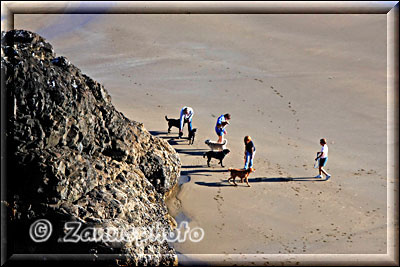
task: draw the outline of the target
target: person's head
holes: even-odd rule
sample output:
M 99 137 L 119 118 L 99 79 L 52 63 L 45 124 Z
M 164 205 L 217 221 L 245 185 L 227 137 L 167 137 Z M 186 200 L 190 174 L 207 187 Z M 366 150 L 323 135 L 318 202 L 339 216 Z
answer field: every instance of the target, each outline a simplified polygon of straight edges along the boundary
M 244 143 L 246 144 L 251 141 L 251 137 L 249 136 L 245 136 L 244 139 Z
M 185 107 L 183 111 L 185 113 L 183 114 L 188 114 L 189 112 L 187 107 Z
M 231 119 L 231 115 L 228 113 L 226 114 L 224 114 L 224 116 L 226 120 L 230 120 Z
M 325 138 L 321 138 L 323 139 L 320 139 L 320 144 L 323 145 L 327 144 L 327 142 Z

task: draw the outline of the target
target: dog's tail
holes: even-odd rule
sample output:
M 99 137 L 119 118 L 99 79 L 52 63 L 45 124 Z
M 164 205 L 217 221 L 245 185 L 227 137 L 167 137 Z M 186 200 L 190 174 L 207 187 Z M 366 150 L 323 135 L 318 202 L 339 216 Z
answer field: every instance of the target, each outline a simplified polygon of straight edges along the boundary
M 169 120 L 167 116 L 166 114 L 165 118 L 168 122 Z

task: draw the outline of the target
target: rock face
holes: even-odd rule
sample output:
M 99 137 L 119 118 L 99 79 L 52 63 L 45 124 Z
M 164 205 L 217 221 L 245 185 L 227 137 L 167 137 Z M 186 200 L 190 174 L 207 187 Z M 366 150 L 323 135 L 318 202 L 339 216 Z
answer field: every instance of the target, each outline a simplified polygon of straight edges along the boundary
M 60 239 L 66 235 L 65 222 L 80 222 L 82 229 L 89 227 L 127 229 L 154 226 L 158 226 L 170 231 L 170 220 L 163 196 L 177 183 L 180 172 L 180 160 L 178 155 L 168 143 L 151 135 L 140 123 L 129 120 L 112 105 L 111 98 L 103 86 L 84 74 L 64 57 L 56 57 L 51 45 L 37 34 L 22 30 L 12 30 L 1 34 L 2 60 L 2 97 L 5 105 L 7 166 L 6 175 L 7 197 L 1 201 L 8 209 L 8 246 L 12 248 L 10 253 L 82 253 L 97 259 L 101 253 L 123 255 L 118 258 L 111 257 L 110 264 L 173 264 L 176 258 L 174 250 L 163 240 L 148 240 L 139 244 L 130 240 L 123 240 L 119 242 L 89 242 L 67 243 Z M 33 242 L 28 233 L 30 225 L 41 217 L 49 220 L 53 226 L 53 233 L 48 241 L 40 243 Z

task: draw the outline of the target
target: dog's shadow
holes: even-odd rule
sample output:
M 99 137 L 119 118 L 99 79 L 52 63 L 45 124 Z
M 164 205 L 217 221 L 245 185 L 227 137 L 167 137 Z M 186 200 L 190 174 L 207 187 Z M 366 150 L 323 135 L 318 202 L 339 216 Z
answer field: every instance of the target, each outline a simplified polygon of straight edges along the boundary
M 150 131 L 148 132 L 154 136 L 158 136 L 163 137 L 160 135 L 168 136 L 168 132 L 164 131 Z
M 169 133 L 166 131 L 149 131 L 150 134 L 154 136 L 156 136 L 160 138 L 167 139 L 178 139 L 179 141 L 179 137 L 178 133 L 173 132 Z M 181 140 L 188 140 L 188 138 L 186 137 L 182 137 Z
M 175 148 L 176 152 L 189 155 L 198 156 L 203 156 L 206 151 L 209 151 L 206 149 L 183 149 Z
M 165 140 L 172 146 L 177 145 L 188 144 L 189 140 L 188 137 L 183 137 L 179 138 L 179 137 L 177 134 L 173 133 L 168 134 L 168 132 L 160 131 L 150 131 L 148 132 L 154 136 L 156 136 Z
M 162 139 L 166 139 L 168 143 L 172 146 L 186 144 L 184 145 L 188 145 L 188 139 L 179 139 L 175 138 L 167 139 L 169 138 L 164 138 Z M 178 153 L 178 149 L 174 149 L 177 151 Z
M 204 176 L 213 176 L 210 174 L 204 174 L 207 173 L 214 173 L 227 172 L 227 170 L 223 169 L 218 170 L 212 169 L 195 169 L 193 170 L 183 170 L 181 171 L 181 175 L 192 175 L 194 174 Z M 203 167 L 207 167 L 206 165 Z
M 231 186 L 233 185 L 225 182 L 226 181 L 223 181 L 219 182 L 195 182 L 195 184 L 203 186 L 212 187 L 222 187 Z

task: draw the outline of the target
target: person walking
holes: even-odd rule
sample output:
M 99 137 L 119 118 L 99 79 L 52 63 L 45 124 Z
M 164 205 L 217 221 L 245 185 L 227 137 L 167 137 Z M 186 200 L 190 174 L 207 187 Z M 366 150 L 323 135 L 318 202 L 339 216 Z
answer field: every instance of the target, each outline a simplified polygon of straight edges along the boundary
M 327 142 L 325 138 L 321 138 L 323 139 L 320 139 L 321 151 L 319 152 L 317 152 L 317 158 L 314 159 L 317 160 L 319 159 L 319 175 L 315 176 L 315 178 L 322 178 L 321 174 L 323 173 L 326 177 L 326 181 L 327 180 L 332 176 L 324 170 L 323 167 L 325 167 L 328 160 L 328 149 Z

